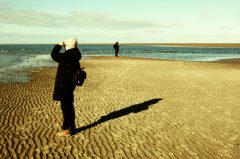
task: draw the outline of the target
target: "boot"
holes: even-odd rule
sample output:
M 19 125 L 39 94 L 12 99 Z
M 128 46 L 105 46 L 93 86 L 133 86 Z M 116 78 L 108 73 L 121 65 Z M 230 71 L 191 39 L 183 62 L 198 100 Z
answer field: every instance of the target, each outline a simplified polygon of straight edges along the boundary
M 64 136 L 71 136 L 72 135 L 71 130 L 72 129 L 66 129 L 68 130 L 64 130 L 60 132 L 55 133 L 57 134 L 55 135 L 61 137 Z

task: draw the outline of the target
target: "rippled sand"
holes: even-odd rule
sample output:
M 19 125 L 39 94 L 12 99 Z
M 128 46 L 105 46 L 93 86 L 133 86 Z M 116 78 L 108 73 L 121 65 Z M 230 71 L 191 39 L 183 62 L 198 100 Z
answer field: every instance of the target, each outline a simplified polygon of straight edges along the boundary
M 236 63 L 206 63 L 156 60 L 129 58 L 100 57 L 92 59 L 84 59 L 82 65 L 88 74 L 88 78 L 83 87 L 78 87 L 75 92 L 75 105 L 77 133 L 71 137 L 56 137 L 55 133 L 60 130 L 62 119 L 59 103 L 52 101 L 52 93 L 56 68 L 47 68 L 30 70 L 28 74 L 32 79 L 30 83 L 0 84 L 0 90 L 1 95 L 0 102 L 0 122 L 1 126 L 0 141 L 0 158 L 63 158 L 67 158 L 119 159 L 123 158 L 138 159 L 190 159 L 217 158 L 228 159 L 232 158 L 239 159 L 240 155 L 240 65 Z

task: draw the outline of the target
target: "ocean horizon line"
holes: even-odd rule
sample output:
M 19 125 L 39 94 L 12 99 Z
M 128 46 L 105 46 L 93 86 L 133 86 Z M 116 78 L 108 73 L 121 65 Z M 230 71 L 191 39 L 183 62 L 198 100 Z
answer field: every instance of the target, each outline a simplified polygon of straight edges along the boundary
M 118 42 L 122 45 L 150 45 L 167 46 L 174 46 L 178 47 L 178 46 L 182 47 L 186 46 L 187 47 L 229 47 L 240 48 L 240 43 L 165 43 L 141 42 L 142 43 L 134 42 Z M 57 43 L 1 43 L 0 45 L 54 45 Z M 108 42 L 104 43 L 96 43 L 98 42 L 91 43 L 85 42 L 87 43 L 80 42 L 79 45 L 110 45 L 114 44 L 114 42 L 112 43 Z

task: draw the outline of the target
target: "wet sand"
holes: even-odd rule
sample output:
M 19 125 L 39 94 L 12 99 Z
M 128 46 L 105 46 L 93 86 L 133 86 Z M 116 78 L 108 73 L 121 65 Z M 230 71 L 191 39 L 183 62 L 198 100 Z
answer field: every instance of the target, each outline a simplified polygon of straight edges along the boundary
M 140 159 L 185 159 L 220 158 L 225 159 L 240 158 L 240 63 L 222 62 L 215 63 L 205 62 L 189 62 L 149 59 L 102 57 L 83 59 L 82 64 L 88 74 L 88 78 L 83 86 L 76 89 L 75 94 L 75 105 L 77 133 L 71 137 L 56 137 L 55 133 L 61 130 L 62 117 L 59 102 L 52 101 L 52 94 L 56 68 L 30 69 L 27 76 L 31 77 L 31 82 L 24 83 L 0 84 L 0 121 L 1 125 L 0 148 L 0 158 L 68 158 L 102 158 L 117 159 L 121 158 Z

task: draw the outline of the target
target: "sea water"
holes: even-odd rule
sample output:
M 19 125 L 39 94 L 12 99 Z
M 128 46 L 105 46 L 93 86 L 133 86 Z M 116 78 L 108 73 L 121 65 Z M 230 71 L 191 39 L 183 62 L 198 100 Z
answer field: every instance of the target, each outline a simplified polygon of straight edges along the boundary
M 23 45 L 0 45 L 0 82 L 4 83 L 15 82 L 28 82 L 29 80 L 26 74 L 26 70 L 37 67 L 54 67 L 58 64 L 52 60 L 50 55 L 53 47 L 54 46 L 49 44 L 43 45 L 31 45 L 25 44 Z M 162 46 L 158 45 L 158 46 L 131 45 L 120 45 L 120 49 L 119 56 L 134 57 L 147 58 L 168 59 L 172 60 L 193 61 L 214 61 L 224 59 L 229 59 L 240 58 L 240 48 L 222 48 L 200 47 L 184 47 Z M 114 51 L 112 45 L 78 45 L 79 50 L 80 50 L 83 57 L 84 58 L 95 56 L 114 56 Z

